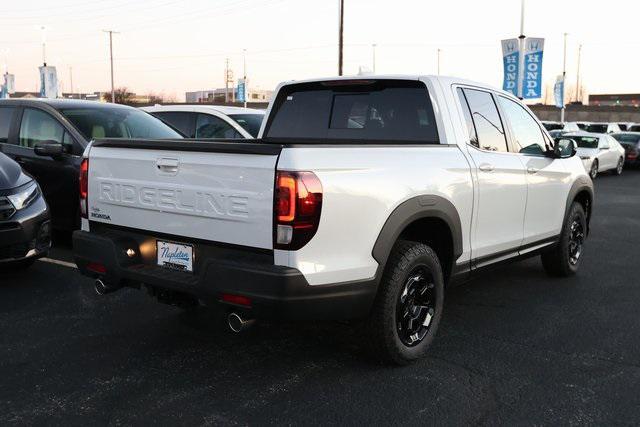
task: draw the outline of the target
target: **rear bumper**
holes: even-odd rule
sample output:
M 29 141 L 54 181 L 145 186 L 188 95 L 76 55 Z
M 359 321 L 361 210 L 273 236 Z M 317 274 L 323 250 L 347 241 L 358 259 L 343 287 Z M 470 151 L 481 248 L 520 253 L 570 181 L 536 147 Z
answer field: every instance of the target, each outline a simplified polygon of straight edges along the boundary
M 186 242 L 194 245 L 195 256 L 194 273 L 174 271 L 155 265 L 155 236 L 134 232 L 112 230 L 105 234 L 76 231 L 73 235 L 74 260 L 83 274 L 94 278 L 99 276 L 111 287 L 129 286 L 136 287 L 143 285 L 153 290 L 155 294 L 164 291 L 174 291 L 194 297 L 207 305 L 220 303 L 254 318 L 289 320 L 330 320 L 362 318 L 367 315 L 375 297 L 376 287 L 374 281 L 368 281 L 316 286 L 309 285 L 302 273 L 294 268 L 273 265 L 273 255 L 269 253 L 258 253 L 250 249 L 234 247 L 225 247 L 204 242 Z M 221 300 L 223 294 L 247 297 L 251 301 L 250 307 L 232 304 Z M 87 268 L 89 263 L 99 263 L 105 267 L 105 273 L 97 273 Z M 125 252 L 128 247 L 133 247 L 139 255 L 130 259 Z
M 0 222 L 0 264 L 10 262 L 42 257 L 48 252 L 51 244 L 51 227 L 49 211 L 47 206 L 43 198 L 41 196 L 28 207 L 22 210 L 15 212 L 8 220 Z

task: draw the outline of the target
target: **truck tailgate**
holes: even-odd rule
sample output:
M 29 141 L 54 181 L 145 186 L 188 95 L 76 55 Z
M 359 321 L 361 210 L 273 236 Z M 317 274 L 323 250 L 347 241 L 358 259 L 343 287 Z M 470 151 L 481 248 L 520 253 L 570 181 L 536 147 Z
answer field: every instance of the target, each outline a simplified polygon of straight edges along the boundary
M 175 141 L 136 141 L 107 140 L 95 142 L 90 150 L 89 169 L 88 216 L 93 221 L 184 237 L 268 249 L 273 247 L 273 213 L 275 169 L 280 150 L 279 146 L 258 144 L 219 142 Z

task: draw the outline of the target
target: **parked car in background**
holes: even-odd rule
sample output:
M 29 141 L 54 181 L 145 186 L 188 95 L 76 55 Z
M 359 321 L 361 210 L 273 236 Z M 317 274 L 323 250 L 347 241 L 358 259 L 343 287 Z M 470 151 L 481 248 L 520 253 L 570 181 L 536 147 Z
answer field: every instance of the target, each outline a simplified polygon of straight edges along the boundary
M 625 150 L 612 136 L 605 134 L 599 134 L 593 133 L 581 132 L 579 133 L 572 133 L 563 135 L 564 137 L 573 139 L 578 145 L 577 153 L 580 157 L 586 170 L 592 179 L 595 179 L 599 172 L 612 171 L 617 175 L 621 174 L 624 166 Z
M 158 119 L 140 110 L 127 106 L 90 101 L 55 99 L 9 99 L 0 101 L 0 151 L 16 161 L 31 175 L 37 180 L 50 207 L 53 228 L 63 230 L 72 230 L 79 227 L 78 178 L 82 153 L 90 140 L 100 138 L 126 138 L 130 139 L 147 138 L 182 138 L 177 132 Z
M 624 132 L 620 133 L 612 134 L 611 136 L 616 139 L 621 146 L 625 149 L 626 156 L 625 157 L 625 163 L 630 166 L 640 166 L 640 132 Z
M 542 125 L 549 131 L 556 130 L 561 130 L 564 128 L 564 124 L 560 122 L 552 121 L 541 121 Z
M 210 139 L 252 139 L 257 137 L 265 113 L 264 110 L 235 107 L 204 105 L 157 105 L 149 107 L 142 107 L 143 110 L 159 118 L 178 130 L 187 138 Z
M 607 134 L 614 133 L 622 131 L 621 130 L 617 123 L 590 123 L 584 127 L 584 131 L 590 133 L 603 134 Z
M 577 132 L 581 130 L 575 122 L 567 122 L 561 123 L 563 122 L 546 121 L 542 121 L 543 126 L 549 131 L 559 131 L 563 133 L 572 132 Z
M 81 198 L 83 209 L 82 230 L 73 232 L 74 259 L 81 273 L 95 279 L 95 289 L 102 294 L 128 287 L 145 288 L 162 302 L 189 307 L 199 304 L 222 304 L 227 310 L 230 329 L 239 332 L 254 319 L 318 320 L 367 318 L 367 332 L 378 358 L 401 365 L 425 356 L 442 317 L 446 283 L 463 281 L 486 266 L 541 254 L 543 266 L 551 276 L 569 276 L 578 272 L 589 228 L 594 187 L 576 154 L 575 142 L 567 138 L 554 143 L 529 108 L 511 94 L 474 82 L 437 76 L 368 77 L 338 78 L 285 83 L 278 87 L 259 141 L 149 141 L 142 147 L 134 141 L 95 141 L 85 151 Z
M 26 268 L 36 259 L 45 255 L 50 247 L 51 229 L 49 211 L 37 182 L 30 176 L 23 171 L 19 164 L 0 152 L 0 270 L 9 269 Z M 4 125 L 0 121 L 0 126 Z
M 632 122 L 617 122 L 617 124 L 621 130 L 622 131 L 628 131 L 630 127 L 634 125 L 636 123 Z

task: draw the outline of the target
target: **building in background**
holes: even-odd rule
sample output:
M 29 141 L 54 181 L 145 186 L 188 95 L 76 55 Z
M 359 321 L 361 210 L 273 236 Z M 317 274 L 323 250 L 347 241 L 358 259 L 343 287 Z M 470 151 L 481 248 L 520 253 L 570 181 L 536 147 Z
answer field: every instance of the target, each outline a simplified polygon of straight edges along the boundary
M 222 88 L 189 92 L 185 92 L 185 101 L 187 104 L 198 103 L 225 103 L 225 93 L 227 93 L 226 99 L 233 100 L 236 96 L 236 88 L 230 87 L 228 89 Z M 273 94 L 273 90 L 266 90 L 248 87 L 247 90 L 247 102 L 250 103 L 254 102 L 259 103 L 269 102 Z
M 640 107 L 640 94 L 592 94 L 588 96 L 588 104 L 595 106 L 615 106 L 636 107 Z

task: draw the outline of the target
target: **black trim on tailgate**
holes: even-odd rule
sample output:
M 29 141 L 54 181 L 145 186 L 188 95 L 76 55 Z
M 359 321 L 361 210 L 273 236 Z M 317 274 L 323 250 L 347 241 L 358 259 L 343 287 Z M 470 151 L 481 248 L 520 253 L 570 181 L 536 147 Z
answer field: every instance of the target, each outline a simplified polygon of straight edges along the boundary
M 162 140 L 140 139 L 127 139 L 107 138 L 105 139 L 98 139 L 93 142 L 94 147 L 130 148 L 135 149 L 151 149 L 177 151 L 198 152 L 232 153 L 243 154 L 268 155 L 278 156 L 282 149 L 282 145 L 264 144 L 257 142 L 244 142 L 244 140 L 233 142 L 229 140 L 207 140 L 185 139 L 168 139 Z

